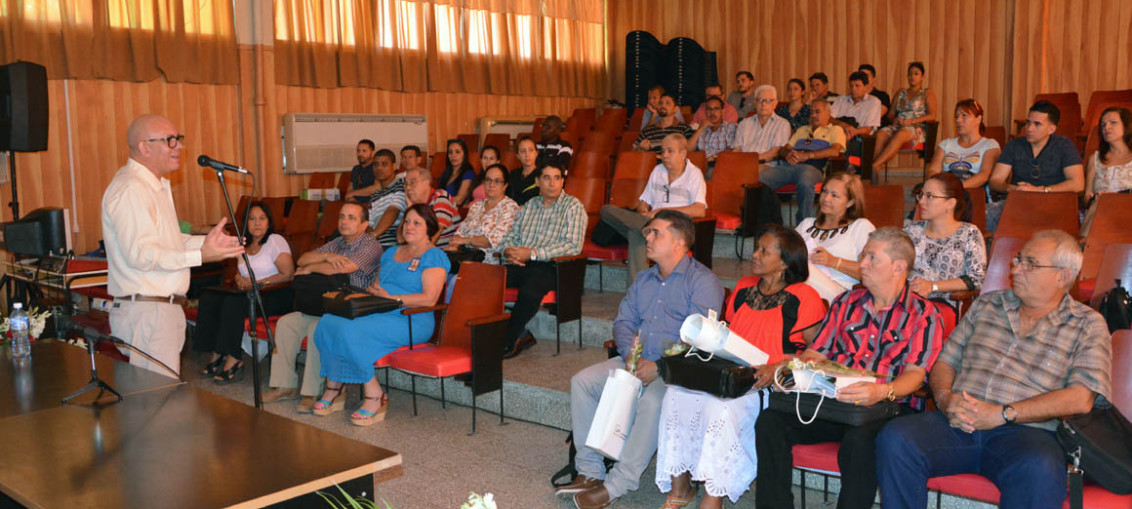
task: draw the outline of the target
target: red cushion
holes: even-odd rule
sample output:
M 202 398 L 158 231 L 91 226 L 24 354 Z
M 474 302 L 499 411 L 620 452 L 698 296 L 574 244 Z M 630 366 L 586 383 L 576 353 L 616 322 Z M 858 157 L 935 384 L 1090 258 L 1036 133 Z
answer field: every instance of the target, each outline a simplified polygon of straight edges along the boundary
M 199 308 L 190 308 L 184 310 L 185 317 L 187 321 L 196 322 L 199 311 Z M 246 330 L 246 324 L 245 327 Z
M 409 372 L 426 376 L 439 377 L 448 377 L 472 371 L 472 359 L 470 350 L 462 348 L 446 346 L 426 346 L 411 350 L 395 352 L 389 355 L 390 361 L 390 367 Z
M 837 456 L 840 446 L 840 442 L 826 442 L 809 445 L 794 445 L 792 449 L 795 467 L 825 472 L 836 473 L 840 472 L 837 460 Z
M 712 213 L 716 218 L 716 230 L 737 230 L 742 224 L 742 219 L 738 216 L 722 213 Z
M 861 166 L 861 157 L 859 156 L 848 156 L 847 158 L 849 166 L 850 165 L 857 166 Z
M 1104 508 L 1105 509 L 1132 509 L 1132 494 L 1128 495 L 1119 495 L 1108 491 L 1098 486 L 1085 484 L 1083 492 L 1084 507 L 1088 509 Z M 1067 499 L 1063 504 L 1063 509 L 1067 509 L 1070 507 Z
M 588 240 L 584 244 L 582 254 L 590 259 L 616 261 L 622 261 L 627 260 L 628 254 L 628 245 L 621 245 L 606 247 L 599 246 Z
M 391 355 L 398 352 L 405 351 L 409 351 L 409 346 L 404 346 L 385 356 L 375 361 L 374 366 L 376 368 L 384 368 L 390 366 L 390 361 Z
M 505 288 L 505 303 L 512 303 L 516 302 L 518 294 L 518 288 Z M 542 300 L 541 304 L 552 304 L 556 303 L 556 291 L 551 290 Z
M 924 148 L 924 143 L 920 143 L 913 145 L 910 141 L 901 146 L 899 150 L 907 150 L 922 151 Z
M 257 339 L 266 340 L 268 335 L 264 328 L 262 319 L 256 319 L 256 335 Z M 281 316 L 270 316 L 268 319 L 268 323 L 271 329 L 272 335 L 274 335 L 276 329 L 276 325 L 280 317 Z M 249 325 L 249 319 L 245 317 L 244 326 L 245 331 L 250 332 Z
M 996 486 L 988 479 L 978 474 L 958 474 L 949 476 L 937 477 L 929 479 L 927 484 L 928 490 L 934 490 L 949 494 L 975 499 L 992 503 L 999 503 L 1000 493 Z
M 788 184 L 784 186 L 775 190 L 775 193 L 780 194 L 789 194 L 796 193 L 796 184 Z M 820 182 L 815 184 L 815 193 L 820 193 L 822 188 L 822 183 Z

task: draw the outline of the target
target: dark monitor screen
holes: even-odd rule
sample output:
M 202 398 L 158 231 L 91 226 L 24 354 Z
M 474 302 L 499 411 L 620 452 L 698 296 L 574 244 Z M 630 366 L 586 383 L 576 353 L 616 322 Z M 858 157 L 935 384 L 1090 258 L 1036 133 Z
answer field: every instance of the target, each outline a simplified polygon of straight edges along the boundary
M 66 215 L 64 209 L 52 207 L 46 207 L 31 211 L 19 220 L 3 224 L 3 243 L 4 249 L 12 253 L 36 257 L 42 257 L 50 254 L 64 255 L 68 249 Z

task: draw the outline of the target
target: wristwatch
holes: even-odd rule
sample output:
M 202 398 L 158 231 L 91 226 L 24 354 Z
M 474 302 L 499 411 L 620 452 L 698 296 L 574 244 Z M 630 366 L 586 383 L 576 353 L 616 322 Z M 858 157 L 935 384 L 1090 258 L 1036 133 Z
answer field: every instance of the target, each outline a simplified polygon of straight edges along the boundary
M 932 282 L 931 288 L 931 292 L 933 293 L 937 293 L 939 291 L 938 286 L 939 285 L 935 282 Z
M 533 248 L 532 248 L 530 253 L 530 257 L 531 261 L 537 261 L 537 251 Z
M 889 390 L 887 394 L 885 399 L 888 401 L 895 401 L 897 398 L 895 390 L 894 384 L 889 384 Z
M 1002 417 L 1005 424 L 1014 424 L 1017 418 L 1017 411 L 1011 405 L 1007 404 L 1008 405 L 1003 405 L 1002 412 Z

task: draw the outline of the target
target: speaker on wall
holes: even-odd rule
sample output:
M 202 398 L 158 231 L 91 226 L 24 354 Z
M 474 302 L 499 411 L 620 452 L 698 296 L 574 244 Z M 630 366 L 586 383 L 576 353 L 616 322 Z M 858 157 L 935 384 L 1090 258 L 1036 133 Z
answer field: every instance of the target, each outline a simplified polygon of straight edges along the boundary
M 29 62 L 16 62 L 0 67 L 0 151 L 29 152 L 43 151 L 47 149 L 49 110 L 46 68 L 44 66 Z

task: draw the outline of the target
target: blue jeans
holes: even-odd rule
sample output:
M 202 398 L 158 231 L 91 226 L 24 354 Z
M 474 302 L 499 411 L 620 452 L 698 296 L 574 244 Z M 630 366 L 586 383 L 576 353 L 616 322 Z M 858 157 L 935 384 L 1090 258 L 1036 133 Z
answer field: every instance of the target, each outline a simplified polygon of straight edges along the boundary
M 881 432 L 877 440 L 878 483 L 885 508 L 925 508 L 928 501 L 926 482 L 929 478 L 964 473 L 980 474 L 992 481 L 1001 491 L 1000 508 L 1061 508 L 1067 492 L 1065 455 L 1053 432 L 1029 426 L 1009 425 L 967 433 L 951 427 L 943 413 L 936 411 L 917 415 L 897 418 L 889 422 Z
M 808 164 L 791 165 L 783 163 L 778 164 L 764 166 L 760 169 L 759 181 L 770 188 L 776 190 L 789 184 L 795 184 L 797 191 L 798 209 L 796 215 L 796 223 L 800 223 L 805 218 L 815 216 L 814 207 L 814 186 L 823 180 L 822 171 Z

